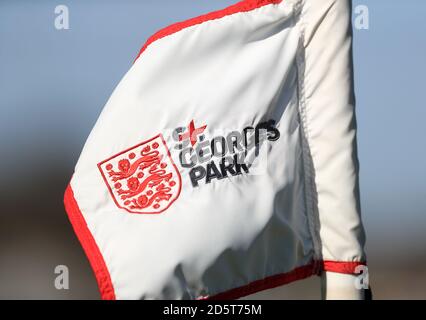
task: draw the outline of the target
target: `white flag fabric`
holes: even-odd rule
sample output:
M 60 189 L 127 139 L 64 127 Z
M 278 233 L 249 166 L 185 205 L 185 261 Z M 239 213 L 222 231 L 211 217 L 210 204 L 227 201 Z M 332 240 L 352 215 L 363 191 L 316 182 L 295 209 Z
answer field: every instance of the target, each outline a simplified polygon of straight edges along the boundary
M 167 27 L 150 38 L 128 72 L 114 91 L 86 142 L 65 195 L 65 206 L 74 229 L 93 267 L 103 299 L 232 299 L 318 274 L 322 271 L 353 274 L 357 266 L 365 265 L 364 236 L 359 209 L 358 173 L 352 68 L 350 0 L 245 0 L 225 9 Z

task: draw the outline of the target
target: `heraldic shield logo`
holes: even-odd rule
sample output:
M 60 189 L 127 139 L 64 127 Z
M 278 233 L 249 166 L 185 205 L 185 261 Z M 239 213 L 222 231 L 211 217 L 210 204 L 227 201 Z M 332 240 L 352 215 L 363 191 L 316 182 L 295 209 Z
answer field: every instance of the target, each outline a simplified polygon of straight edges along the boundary
M 98 167 L 117 206 L 131 213 L 144 214 L 157 214 L 162 212 L 169 208 L 178 197 L 181 189 L 181 178 L 178 170 L 172 159 L 163 136 L 160 134 L 151 139 L 119 153 L 112 157 L 99 163 Z

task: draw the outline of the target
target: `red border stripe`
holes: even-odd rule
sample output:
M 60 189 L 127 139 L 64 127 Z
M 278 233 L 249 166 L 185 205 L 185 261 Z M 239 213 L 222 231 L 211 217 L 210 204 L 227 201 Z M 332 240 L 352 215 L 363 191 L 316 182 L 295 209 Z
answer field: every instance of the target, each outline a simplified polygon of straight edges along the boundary
M 295 281 L 304 279 L 314 275 L 318 274 L 317 263 L 312 263 L 305 266 L 299 267 L 289 272 L 276 275 L 252 282 L 247 285 L 240 287 L 221 293 L 206 298 L 206 300 L 232 300 L 247 296 L 255 293 L 261 291 L 281 286 Z
M 333 261 L 329 261 L 327 260 L 322 262 L 322 269 L 325 271 L 340 273 L 347 274 L 357 274 L 356 269 L 359 266 L 366 266 L 366 262 L 349 262 Z
M 111 280 L 109 272 L 102 255 L 93 237 L 81 212 L 75 199 L 71 185 L 68 186 L 65 192 L 64 199 L 65 208 L 67 212 L 69 219 L 78 238 L 87 256 L 96 278 L 101 296 L 103 300 L 116 300 L 114 289 Z
M 241 1 L 233 5 L 221 10 L 213 12 L 181 22 L 176 23 L 169 26 L 157 32 L 147 40 L 147 41 L 141 49 L 135 60 L 136 61 L 149 45 L 158 40 L 176 33 L 184 29 L 197 25 L 201 24 L 205 22 L 222 18 L 231 15 L 243 12 L 248 12 L 262 7 L 268 5 L 281 3 L 284 0 L 244 0 L 246 1 Z

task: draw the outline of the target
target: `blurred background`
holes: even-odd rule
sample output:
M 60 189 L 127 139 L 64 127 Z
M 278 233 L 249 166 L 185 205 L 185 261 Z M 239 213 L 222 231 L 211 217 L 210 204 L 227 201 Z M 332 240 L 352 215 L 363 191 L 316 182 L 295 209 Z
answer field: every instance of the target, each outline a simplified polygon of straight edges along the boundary
M 231 5 L 235 0 L 194 1 L 188 0 L 169 0 L 113 1 L 103 0 L 59 1 L 0 0 L 0 293 L 0 299 L 99 299 L 94 276 L 63 209 L 63 194 L 83 145 L 100 112 L 113 90 L 132 63 L 142 45 L 151 34 L 169 24 Z M 376 299 L 426 299 L 426 124 L 425 88 L 426 58 L 426 2 L 421 0 L 394 1 L 378 0 L 354 1 L 353 5 L 367 5 L 369 12 L 369 30 L 354 30 L 354 47 L 363 217 L 368 237 L 367 249 L 371 284 Z M 256 298 L 294 299 L 299 298 L 316 299 L 320 296 L 319 279 L 313 278 L 292 285 L 258 294 Z M 67 265 L 70 271 L 70 290 L 56 290 L 54 284 L 56 265 Z M 55 25 L 55 7 L 62 4 L 69 8 L 69 30 L 56 30 Z

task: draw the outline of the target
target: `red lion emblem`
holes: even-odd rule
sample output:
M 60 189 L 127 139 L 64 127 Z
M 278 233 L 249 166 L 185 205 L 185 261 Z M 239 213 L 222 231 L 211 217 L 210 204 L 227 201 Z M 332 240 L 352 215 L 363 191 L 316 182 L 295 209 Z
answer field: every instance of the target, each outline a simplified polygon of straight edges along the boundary
M 126 210 L 131 213 L 146 214 L 158 214 L 169 208 L 172 203 L 178 198 L 181 188 L 181 177 L 171 157 L 168 149 L 162 135 L 160 134 L 150 140 L 143 142 L 112 157 L 98 164 L 99 169 L 117 206 Z

